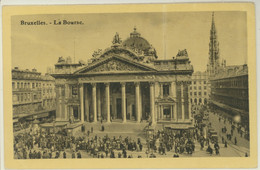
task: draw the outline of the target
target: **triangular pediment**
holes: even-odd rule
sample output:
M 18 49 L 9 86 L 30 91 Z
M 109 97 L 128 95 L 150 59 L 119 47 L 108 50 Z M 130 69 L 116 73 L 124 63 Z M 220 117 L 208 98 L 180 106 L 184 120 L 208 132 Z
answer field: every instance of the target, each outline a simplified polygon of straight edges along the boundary
M 157 101 L 159 103 L 175 103 L 175 101 L 172 97 L 168 96 L 169 97 L 158 98 Z
M 75 72 L 75 74 L 100 73 L 111 73 L 130 72 L 146 72 L 157 71 L 153 68 L 140 63 L 133 61 L 127 59 L 119 56 L 114 56 L 101 60 L 103 61 L 98 61 L 87 66 Z

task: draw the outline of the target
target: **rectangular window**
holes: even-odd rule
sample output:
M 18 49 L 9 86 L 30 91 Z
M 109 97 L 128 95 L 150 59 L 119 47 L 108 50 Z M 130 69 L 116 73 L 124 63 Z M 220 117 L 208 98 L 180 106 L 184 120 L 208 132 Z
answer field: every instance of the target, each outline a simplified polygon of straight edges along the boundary
M 194 86 L 194 90 L 197 90 L 197 88 L 198 87 Z
M 17 89 L 21 88 L 20 87 L 20 83 L 18 81 L 17 83 Z
M 208 89 L 206 88 L 208 87 L 204 86 L 204 90 Z
M 194 96 L 198 95 L 197 94 L 197 92 L 194 92 Z
M 206 81 L 204 81 L 204 84 L 206 84 Z
M 190 86 L 190 90 L 192 90 L 192 86 Z
M 15 86 L 15 82 L 12 82 L 12 87 L 14 90 Z
M 196 81 L 194 81 L 193 84 L 196 84 Z
M 163 85 L 163 94 L 164 96 L 168 96 L 169 94 L 169 85 Z
M 192 92 L 190 92 L 190 96 L 192 96 Z
M 207 92 L 204 92 L 204 95 L 207 95 Z
M 201 95 L 201 92 L 197 93 L 200 95 Z
M 32 84 L 32 88 L 35 88 L 35 84 L 33 82 Z
M 199 86 L 199 90 L 201 90 L 201 86 Z

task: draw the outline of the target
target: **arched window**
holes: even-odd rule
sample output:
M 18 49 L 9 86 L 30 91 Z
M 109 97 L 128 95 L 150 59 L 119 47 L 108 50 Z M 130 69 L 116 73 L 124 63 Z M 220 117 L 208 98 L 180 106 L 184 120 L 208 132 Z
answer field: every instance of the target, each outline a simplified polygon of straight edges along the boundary
M 207 99 L 205 97 L 204 102 L 204 104 L 207 104 Z
M 202 99 L 200 97 L 199 99 L 199 103 L 202 103 Z
M 194 102 L 196 105 L 197 103 L 197 99 L 195 97 Z

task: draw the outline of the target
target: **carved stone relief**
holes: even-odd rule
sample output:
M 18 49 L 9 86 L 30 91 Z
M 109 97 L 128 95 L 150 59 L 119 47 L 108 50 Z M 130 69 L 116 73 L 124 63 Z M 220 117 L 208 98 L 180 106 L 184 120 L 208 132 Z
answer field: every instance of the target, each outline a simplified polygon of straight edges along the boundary
M 125 63 L 118 60 L 112 60 L 108 61 L 108 62 L 89 71 L 89 72 L 93 73 L 91 72 L 104 72 L 109 71 L 107 72 L 112 71 L 142 71 L 141 69 L 135 66 L 128 64 Z

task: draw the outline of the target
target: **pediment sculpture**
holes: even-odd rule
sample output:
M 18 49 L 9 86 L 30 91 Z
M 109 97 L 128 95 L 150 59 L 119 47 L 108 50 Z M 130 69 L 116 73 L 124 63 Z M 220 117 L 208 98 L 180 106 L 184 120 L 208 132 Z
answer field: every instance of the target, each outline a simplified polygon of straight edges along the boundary
M 96 68 L 90 70 L 89 72 L 102 72 L 109 71 L 107 72 L 112 71 L 141 71 L 143 70 L 138 67 L 124 62 L 117 60 L 111 60 L 101 65 L 96 67 Z

